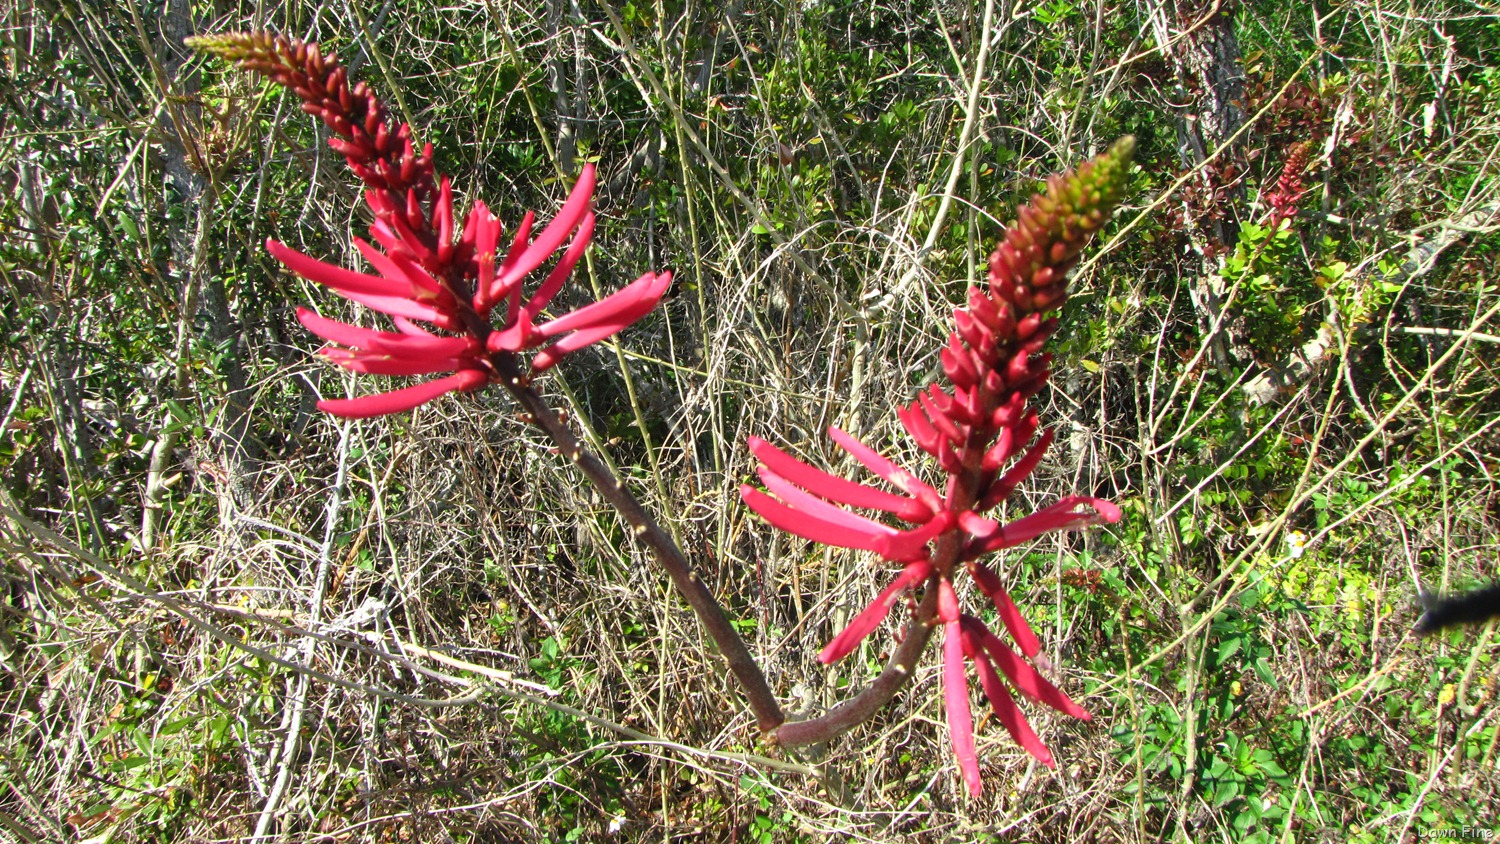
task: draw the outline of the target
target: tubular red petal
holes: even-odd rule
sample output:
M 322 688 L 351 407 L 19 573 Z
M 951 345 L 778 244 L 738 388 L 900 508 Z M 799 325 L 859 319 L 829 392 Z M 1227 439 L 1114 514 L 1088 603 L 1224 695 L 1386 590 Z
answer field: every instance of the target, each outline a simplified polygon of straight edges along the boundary
M 533 360 L 532 369 L 538 372 L 544 371 L 555 365 L 567 354 L 612 336 L 637 321 L 655 307 L 670 283 L 670 272 L 657 277 L 657 283 L 625 310 L 615 315 L 612 320 L 595 326 L 578 330 L 543 350 Z M 523 311 L 522 318 L 527 317 Z
M 1028 314 L 1017 323 L 1015 331 L 1017 338 L 1024 341 L 1030 339 L 1042 325 L 1045 316 L 1039 312 L 1034 312 Z
M 508 259 L 503 271 L 503 284 L 510 285 L 538 267 L 552 255 L 580 224 L 590 205 L 595 184 L 595 170 L 593 164 L 585 166 L 563 207 L 552 221 L 513 263 Z
M 365 191 L 364 198 L 377 220 L 386 219 L 396 213 L 396 208 L 389 193 L 383 190 L 372 190 Z
M 931 565 L 925 561 L 919 561 L 910 564 L 841 632 L 823 649 L 818 658 L 823 664 L 830 664 L 842 658 L 855 649 L 885 618 L 901 593 L 928 578 L 931 573 Z
M 1091 720 L 1091 715 L 1038 673 L 1030 663 L 1020 657 L 991 632 L 985 629 L 979 637 L 980 642 L 1000 671 L 1007 677 L 1017 690 L 1030 699 L 1081 720 Z
M 481 217 L 481 209 L 486 208 L 481 201 L 476 201 L 465 221 L 464 227 L 460 236 L 460 243 L 472 249 L 477 246 L 478 230 Z
M 424 269 L 409 258 L 393 251 L 389 254 L 383 254 L 361 238 L 354 238 L 355 245 L 370 264 L 385 278 L 405 283 L 411 297 L 436 303 L 451 302 L 452 298 L 443 286 Z
M 938 581 L 937 613 L 935 617 L 938 622 L 945 624 L 958 621 L 960 613 L 958 600 L 950 579 L 945 576 L 941 576 Z
M 835 427 L 829 427 L 828 434 L 835 442 L 870 471 L 913 497 L 918 497 L 935 510 L 940 500 L 935 489 L 921 481 L 916 476 L 893 462 L 851 435 Z
M 1011 357 L 1004 367 L 1004 377 L 1008 383 L 1015 383 L 1028 379 L 1033 374 L 1029 365 L 1029 355 L 1022 349 Z
M 521 275 L 507 281 L 504 270 L 513 265 L 525 251 L 535 217 L 534 212 L 526 211 L 513 237 L 511 246 L 498 268 L 501 274 L 494 282 L 492 293 L 495 301 L 508 297 L 508 311 L 507 322 L 515 321 L 521 308 L 521 301 L 519 296 Z
M 399 358 L 383 355 L 354 352 L 336 347 L 330 347 L 319 352 L 326 358 L 345 369 L 366 374 L 389 376 L 406 376 L 427 375 L 443 372 L 452 372 L 469 362 L 465 359 L 447 358 Z
M 985 472 L 996 472 L 1013 453 L 1015 441 L 1015 431 L 1013 427 L 1005 427 L 1000 429 L 998 437 L 994 445 L 987 450 L 982 459 L 981 466 Z
M 938 455 L 939 445 L 942 435 L 935 429 L 917 404 L 905 406 L 898 406 L 897 411 L 898 417 L 903 426 L 920 448 L 934 456 Z
M 522 312 L 517 320 L 507 328 L 497 331 L 493 331 L 488 337 L 486 343 L 487 349 L 492 352 L 508 351 L 513 352 L 520 351 L 530 346 L 535 330 L 529 314 Z
M 397 205 L 393 214 L 379 218 L 371 228 L 371 232 L 392 255 L 401 255 L 427 266 L 436 266 L 436 255 L 416 233 L 408 220 L 404 209 Z
M 476 353 L 481 349 L 473 337 L 443 337 L 422 330 L 402 317 L 395 318 L 400 333 L 378 331 L 350 325 L 325 318 L 307 309 L 298 307 L 297 314 L 299 321 L 313 333 L 329 341 L 380 355 L 408 358 L 457 358 Z
M 493 289 L 495 276 L 496 258 L 495 253 L 501 233 L 500 223 L 481 201 L 472 209 L 466 226 L 465 239 L 471 241 L 473 245 L 476 277 L 474 298 L 476 310 L 486 314 L 498 300 L 497 291 Z
M 953 384 L 959 387 L 969 387 L 978 383 L 979 375 L 972 362 L 967 351 L 961 347 L 958 336 L 950 334 L 950 345 L 940 351 L 940 360 L 945 373 Z
M 964 668 L 964 661 L 959 621 L 955 620 L 945 624 L 943 683 L 950 739 L 961 775 L 972 797 L 978 797 L 983 791 L 974 743 L 972 718 Z
M 536 355 L 532 363 L 533 371 L 540 373 L 556 365 L 568 354 L 610 337 L 631 325 L 652 308 L 652 304 L 642 306 L 639 312 L 621 316 L 619 321 L 603 325 L 595 328 L 580 330 L 545 348 Z
M 952 514 L 947 511 L 939 511 L 931 520 L 921 527 L 907 531 L 895 531 L 880 540 L 876 549 L 883 557 L 894 562 L 910 562 L 927 558 L 926 544 L 952 528 L 954 520 Z
M 318 402 L 318 408 L 333 415 L 345 418 L 367 418 L 407 411 L 454 390 L 472 390 L 487 382 L 487 375 L 475 370 L 465 370 L 449 376 L 398 390 L 351 399 L 326 399 Z
M 999 616 L 1008 633 L 1025 655 L 1029 658 L 1034 658 L 1040 651 L 1039 640 L 1010 596 L 997 574 L 982 563 L 972 563 L 969 568 L 972 576 L 981 592 L 991 599 L 995 605 Z
M 406 196 L 405 216 L 409 226 L 414 229 L 421 229 L 426 222 L 421 205 L 421 201 L 414 188 L 408 188 Z M 409 145 L 406 158 L 414 158 L 414 152 Z
M 976 538 L 988 538 L 1000 530 L 1000 526 L 998 522 L 983 517 L 969 510 L 960 513 L 958 517 L 958 525 L 966 532 Z
M 402 317 L 394 317 L 393 322 L 396 326 L 399 332 L 406 335 L 426 337 L 433 337 L 437 336 L 423 329 L 419 326 L 407 319 Z
M 659 276 L 648 272 L 626 287 L 603 299 L 539 326 L 538 334 L 548 338 L 568 331 L 581 329 L 616 321 L 623 313 L 639 311 L 641 315 L 650 309 L 665 291 L 670 281 L 670 272 Z M 651 303 L 643 309 L 639 308 L 645 301 Z M 534 313 L 529 303 L 526 310 Z
M 953 353 L 956 364 L 964 370 L 965 377 L 969 382 L 961 386 L 971 386 L 979 381 L 979 374 L 971 350 L 965 346 L 963 340 L 956 331 L 955 332 L 950 334 L 948 347 Z
M 965 440 L 964 434 L 951 419 L 946 416 L 939 408 L 932 395 L 927 390 L 918 394 L 919 403 L 934 426 L 955 445 L 961 446 Z
M 882 536 L 896 533 L 896 529 L 851 512 L 811 494 L 776 473 L 764 465 L 758 469 L 758 474 L 767 488 L 788 505 L 833 524 Z
M 991 664 L 971 627 L 971 623 L 983 628 L 982 622 L 966 615 L 961 621 L 964 649 L 966 654 L 974 664 L 984 691 L 997 718 L 1016 742 L 1036 759 L 1051 768 L 1056 768 L 1052 755 L 1033 730 Z
M 478 342 L 472 337 L 446 337 L 431 335 L 425 337 L 385 332 L 380 332 L 364 347 L 371 351 L 405 357 L 450 357 L 454 358 L 479 353 Z
M 326 340 L 348 346 L 361 347 L 367 344 L 380 332 L 340 322 L 325 318 L 306 308 L 298 307 L 296 313 L 299 322 L 312 333 Z
M 991 426 L 997 430 L 1012 427 L 1021 419 L 1025 409 L 1024 398 L 1018 395 L 1013 395 L 1006 403 L 996 408 L 991 418 Z
M 347 299 L 363 304 L 377 311 L 390 315 L 428 321 L 446 330 L 460 330 L 457 321 L 449 314 L 443 313 L 433 306 L 415 301 L 406 297 L 369 295 L 336 289 L 335 292 Z
M 1103 522 L 1112 523 L 1119 520 L 1121 514 L 1118 508 L 1110 502 L 1086 496 L 1069 496 L 1038 512 L 1005 525 L 1000 535 L 985 544 L 986 552 L 1016 545 L 1053 531 L 1074 529 Z M 1087 506 L 1090 510 L 1082 513 L 1077 509 L 1081 506 Z
M 969 310 L 958 308 L 954 310 L 954 318 L 958 333 L 971 349 L 978 351 L 987 344 L 993 347 L 994 339 L 993 333 L 985 323 L 976 317 Z
M 1054 429 L 1048 427 L 1019 461 L 1006 472 L 992 487 L 990 492 L 997 495 L 993 503 L 998 503 L 1002 500 L 1033 472 L 1053 441 Z M 986 501 L 991 497 L 987 492 Z
M 964 424 L 972 426 L 986 420 L 979 394 L 979 389 L 977 385 L 972 387 L 961 387 L 956 389 L 953 400 L 955 406 L 954 415 L 961 419 Z
M 788 506 L 761 491 L 747 485 L 741 485 L 741 496 L 747 505 L 773 526 L 808 540 L 836 546 L 876 552 L 877 536 L 865 531 L 854 530 L 830 523 Z
M 1000 313 L 991 297 L 977 287 L 971 285 L 967 291 L 967 300 L 969 309 L 973 316 L 986 325 L 991 331 L 995 331 L 1001 325 Z
M 268 239 L 265 245 L 269 253 L 289 269 L 301 277 L 339 292 L 348 292 L 374 296 L 404 296 L 410 294 L 409 285 L 383 278 L 353 271 L 314 259 L 277 241 Z
M 963 457 L 949 439 L 940 440 L 937 456 L 937 460 L 940 466 L 952 475 L 958 475 L 966 471 Z
M 595 214 L 589 210 L 563 256 L 534 294 L 524 309 L 536 316 L 554 298 L 589 245 L 595 227 Z
M 912 512 L 910 506 L 913 500 L 829 474 L 800 461 L 768 442 L 756 437 L 749 437 L 748 444 L 752 453 L 774 472 L 813 494 L 845 505 L 880 510 L 893 513 Z M 908 521 L 926 521 L 931 512 L 926 515 L 908 519 Z
M 454 218 L 452 192 L 449 178 L 445 175 L 441 180 L 439 194 L 434 213 L 438 240 L 438 262 L 440 266 L 447 266 L 453 255 L 453 228 Z

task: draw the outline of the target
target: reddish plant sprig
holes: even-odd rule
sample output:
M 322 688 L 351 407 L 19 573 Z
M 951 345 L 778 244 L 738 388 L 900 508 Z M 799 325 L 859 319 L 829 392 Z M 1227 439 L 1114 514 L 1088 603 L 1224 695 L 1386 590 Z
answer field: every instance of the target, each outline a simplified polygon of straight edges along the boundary
M 353 242 L 376 273 L 366 274 L 323 262 L 276 241 L 267 240 L 267 250 L 295 274 L 394 318 L 397 333 L 369 331 L 299 310 L 299 318 L 309 330 L 331 343 L 320 352 L 333 363 L 361 373 L 395 376 L 449 374 L 418 385 L 354 399 L 320 401 L 319 408 L 339 416 L 359 418 L 406 411 L 451 391 L 474 391 L 500 379 L 497 357 L 538 349 L 529 366 L 532 374 L 548 370 L 567 354 L 614 335 L 650 312 L 670 285 L 671 273 L 648 273 L 610 297 L 553 320 L 541 317 L 587 249 L 594 229 L 592 197 L 596 181 L 593 165 L 586 166 L 557 216 L 533 238 L 534 214 L 526 213 L 502 256 L 502 225 L 483 203 L 475 203 L 459 232 L 450 181 L 435 171 L 430 143 L 418 148 L 410 126 L 394 123 L 380 99 L 362 82 L 350 88 L 346 70 L 317 46 L 266 33 L 209 36 L 189 39 L 192 46 L 218 55 L 282 84 L 302 99 L 303 110 L 322 119 L 334 135 L 328 141 L 366 186 L 365 199 L 375 218 L 369 233 L 377 246 L 357 237 Z M 553 268 L 528 298 L 522 289 L 525 280 L 561 252 Z
M 1311 141 L 1301 141 L 1296 143 L 1288 150 L 1282 170 L 1275 187 L 1264 199 L 1270 210 L 1269 226 L 1273 231 L 1279 228 L 1282 221 L 1294 216 L 1297 212 L 1297 206 L 1306 193 L 1304 186 L 1304 177 L 1313 146 Z
M 740 492 L 748 505 L 775 527 L 816 542 L 873 552 L 903 567 L 900 574 L 819 655 L 828 664 L 848 654 L 883 621 L 902 593 L 923 583 L 929 595 L 917 608 L 913 625 L 942 627 L 944 639 L 943 687 L 951 741 L 962 777 L 973 795 L 981 790 L 963 662 L 972 661 L 998 720 L 1024 749 L 1049 767 L 1055 764 L 999 678 L 1002 674 L 1022 696 L 1086 721 L 1089 715 L 1043 677 L 1031 663 L 1039 657 L 1040 643 L 999 579 L 979 558 L 1051 532 L 1118 520 L 1122 514 L 1111 502 L 1076 494 L 1007 524 L 984 515 L 1008 499 L 1020 483 L 1034 471 L 1052 441 L 1051 429 L 1038 434 L 1039 420 L 1027 402 L 1049 379 L 1051 355 L 1042 350 L 1058 324 L 1053 314 L 1066 300 L 1068 275 L 1086 244 L 1107 220 L 1123 194 L 1135 143 L 1128 136 L 1073 172 L 1050 178 L 1047 191 L 1022 208 L 990 260 L 988 289 L 970 288 L 966 308 L 955 309 L 956 327 L 939 358 L 952 389 L 933 384 L 897 414 L 909 435 L 949 476 L 944 495 L 846 433 L 830 428 L 830 436 L 869 470 L 899 490 L 899 494 L 836 477 L 796 460 L 764 440 L 750 438 L 767 492 L 745 485 Z M 979 591 L 992 601 L 1020 656 L 988 630 L 979 618 L 961 613 L 953 580 L 960 567 L 968 572 Z M 786 745 L 824 740 L 853 725 L 869 705 L 860 703 L 808 722 L 783 724 L 776 735 Z M 850 508 L 883 511 L 912 526 L 903 530 L 854 512 Z M 892 663 L 904 677 L 914 656 L 905 642 Z M 919 652 L 926 634 L 917 626 L 907 636 Z M 863 694 L 889 694 L 899 682 L 886 682 L 881 691 Z
M 616 334 L 654 308 L 671 282 L 671 273 L 648 273 L 609 297 L 553 320 L 542 315 L 585 252 L 593 232 L 594 167 L 586 165 L 557 216 L 533 238 L 534 214 L 526 213 L 502 255 L 503 232 L 497 217 L 477 201 L 457 233 L 450 182 L 434 170 L 430 146 L 417 155 L 410 127 L 392 125 L 382 104 L 363 83 L 350 90 L 346 72 L 315 46 L 259 32 L 188 39 L 190 45 L 234 61 L 291 88 L 303 101 L 303 109 L 323 119 L 335 135 L 330 142 L 367 186 L 365 198 L 376 218 L 370 233 L 381 249 L 359 239 L 354 242 L 376 274 L 361 273 L 322 262 L 272 240 L 267 248 L 294 273 L 392 317 L 396 332 L 383 332 L 340 323 L 299 308 L 299 321 L 329 342 L 322 355 L 352 371 L 383 375 L 451 374 L 406 388 L 350 400 L 324 400 L 318 406 L 331 414 L 356 418 L 403 412 L 455 390 L 470 391 L 497 382 L 614 508 L 651 552 L 703 624 L 741 686 L 763 732 L 773 731 L 785 718 L 763 674 L 714 597 L 678 547 L 602 461 L 585 449 L 561 418 L 532 386 L 532 376 L 553 367 L 563 356 Z M 523 291 L 525 279 L 562 252 L 529 298 Z M 521 352 L 540 349 L 527 363 Z

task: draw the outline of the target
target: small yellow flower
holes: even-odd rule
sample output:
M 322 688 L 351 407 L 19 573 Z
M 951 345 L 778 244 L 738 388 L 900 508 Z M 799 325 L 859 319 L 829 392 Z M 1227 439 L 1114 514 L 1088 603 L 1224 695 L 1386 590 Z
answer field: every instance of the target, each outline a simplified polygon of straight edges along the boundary
M 1440 706 L 1446 706 L 1454 702 L 1456 695 L 1456 689 L 1455 685 L 1450 683 L 1443 686 L 1438 697 L 1438 702 Z

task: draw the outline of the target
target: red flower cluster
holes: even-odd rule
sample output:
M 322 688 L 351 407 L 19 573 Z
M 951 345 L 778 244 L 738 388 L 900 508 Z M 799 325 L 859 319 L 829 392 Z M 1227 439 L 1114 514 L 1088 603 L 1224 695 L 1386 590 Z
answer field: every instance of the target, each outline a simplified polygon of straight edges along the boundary
M 1025 719 L 999 675 L 1025 697 L 1083 720 L 1090 716 L 1041 675 L 1029 660 L 1037 659 L 1041 645 L 996 574 L 980 557 L 1051 532 L 1118 520 L 1121 511 L 1107 500 L 1071 495 L 1038 512 L 1004 524 L 983 515 L 1001 503 L 1033 472 L 1052 441 L 1051 429 L 1038 433 L 1039 420 L 1026 402 L 1049 378 L 1051 356 L 1042 350 L 1058 323 L 1051 315 L 1067 297 L 1067 276 L 1085 245 L 1108 218 L 1123 193 L 1135 144 L 1127 137 L 1075 171 L 1049 179 L 1047 195 L 1033 196 L 990 259 L 988 290 L 969 289 L 967 307 L 955 310 L 956 329 L 940 357 L 952 391 L 933 385 L 897 413 L 904 427 L 920 448 L 932 455 L 950 480 L 943 494 L 844 432 L 830 428 L 834 441 L 899 493 L 840 478 L 804 464 L 764 440 L 750 438 L 767 493 L 745 485 L 740 492 L 748 505 L 774 526 L 815 542 L 873 552 L 904 567 L 892 582 L 819 655 L 828 664 L 848 654 L 881 623 L 902 593 L 919 585 L 938 590 L 935 623 L 944 625 L 944 688 L 951 740 L 964 781 L 975 796 L 981 788 L 964 663 L 971 660 L 997 719 L 1023 748 L 1049 767 L 1053 758 Z M 993 604 L 1019 655 L 975 616 L 961 613 L 952 578 L 961 565 Z M 902 530 L 848 509 L 880 510 L 911 526 Z
M 299 321 L 329 343 L 320 353 L 340 366 L 362 373 L 396 376 L 449 374 L 414 386 L 351 400 L 323 400 L 318 407 L 335 415 L 359 419 L 409 410 L 448 392 L 478 390 L 497 378 L 494 357 L 543 347 L 530 362 L 532 372 L 545 371 L 569 353 L 614 335 L 652 310 L 670 285 L 670 273 L 647 273 L 617 293 L 555 320 L 541 317 L 588 247 L 595 223 L 591 206 L 596 173 L 586 165 L 559 214 L 533 239 L 534 214 L 526 213 L 503 256 L 499 252 L 503 226 L 482 202 L 474 204 L 461 231 L 455 235 L 455 212 L 449 179 L 435 172 L 430 143 L 418 154 L 410 126 L 390 121 L 383 105 L 362 81 L 352 89 L 335 56 L 321 56 L 318 46 L 260 33 L 199 37 L 189 43 L 272 78 L 301 97 L 303 110 L 321 118 L 334 134 L 328 141 L 366 185 L 365 199 L 376 219 L 369 232 L 379 248 L 357 237 L 354 243 L 376 274 L 361 273 L 319 261 L 272 239 L 266 242 L 270 253 L 296 274 L 393 318 L 397 332 L 376 331 L 336 322 L 299 307 Z M 523 296 L 523 281 L 562 250 L 561 256 L 530 297 Z M 490 314 L 501 305 L 498 320 Z
M 1269 226 L 1273 231 L 1279 227 L 1281 222 L 1296 214 L 1298 204 L 1306 193 L 1303 180 L 1312 149 L 1312 142 L 1302 141 L 1293 145 L 1289 150 L 1276 186 L 1266 197 L 1266 202 L 1271 210 Z

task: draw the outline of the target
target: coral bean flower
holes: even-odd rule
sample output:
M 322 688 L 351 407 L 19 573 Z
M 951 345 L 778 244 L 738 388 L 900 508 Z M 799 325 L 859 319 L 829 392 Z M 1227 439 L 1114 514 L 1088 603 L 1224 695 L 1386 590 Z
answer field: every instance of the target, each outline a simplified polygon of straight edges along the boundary
M 534 214 L 526 213 L 501 256 L 502 225 L 482 202 L 474 203 L 461 232 L 455 232 L 454 198 L 449 180 L 435 171 L 430 144 L 418 147 L 408 124 L 394 125 L 383 103 L 362 82 L 350 89 L 346 70 L 314 45 L 260 32 L 191 38 L 189 43 L 264 74 L 300 96 L 303 110 L 322 119 L 333 134 L 329 142 L 367 187 L 364 198 L 375 219 L 369 230 L 373 243 L 355 237 L 354 244 L 374 273 L 359 272 L 320 261 L 275 240 L 267 240 L 267 250 L 293 273 L 394 319 L 397 332 L 376 331 L 330 320 L 299 308 L 298 317 L 305 327 L 330 343 L 320 353 L 332 362 L 356 372 L 389 376 L 444 375 L 417 385 L 355 399 L 319 401 L 321 410 L 343 417 L 364 418 L 409 410 L 449 392 L 478 390 L 497 379 L 497 358 L 539 349 L 529 364 L 532 374 L 546 371 L 568 354 L 614 335 L 652 310 L 670 285 L 671 273 L 647 273 L 613 295 L 552 320 L 542 316 L 588 248 L 596 222 L 591 204 L 597 179 L 593 165 L 585 166 L 558 215 L 533 238 Z M 554 266 L 529 297 L 522 292 L 525 280 L 555 258 Z
M 812 467 L 758 437 L 749 440 L 765 492 L 745 484 L 740 492 L 747 505 L 777 528 L 814 542 L 872 552 L 903 568 L 820 654 L 825 665 L 848 655 L 881 623 L 904 593 L 918 587 L 937 590 L 935 616 L 920 621 L 943 627 L 942 682 L 951 743 L 962 779 L 973 796 L 982 792 L 965 664 L 971 661 L 998 720 L 1022 749 L 1050 768 L 1056 764 L 1008 691 L 1085 721 L 1090 716 L 1037 671 L 1041 644 L 996 573 L 979 558 L 1052 532 L 1118 521 L 1122 512 L 1108 500 L 1071 494 L 1040 510 L 1004 523 L 984 515 L 1007 499 L 1040 463 L 1053 439 L 1026 402 L 1049 380 L 1051 356 L 1042 350 L 1058 324 L 1052 315 L 1067 298 L 1067 277 L 1084 246 L 1105 222 L 1123 193 L 1134 146 L 1128 137 L 1077 170 L 1049 180 L 1048 191 L 1023 208 L 991 258 L 987 289 L 970 288 L 966 307 L 955 310 L 956 327 L 940 357 L 951 391 L 934 383 L 897 412 L 904 429 L 949 478 L 944 494 L 843 431 L 829 428 L 831 439 L 897 492 L 844 479 Z M 993 606 L 1015 649 L 991 632 L 981 619 L 961 611 L 954 582 L 961 568 Z M 854 510 L 880 511 L 906 524 L 899 528 Z

